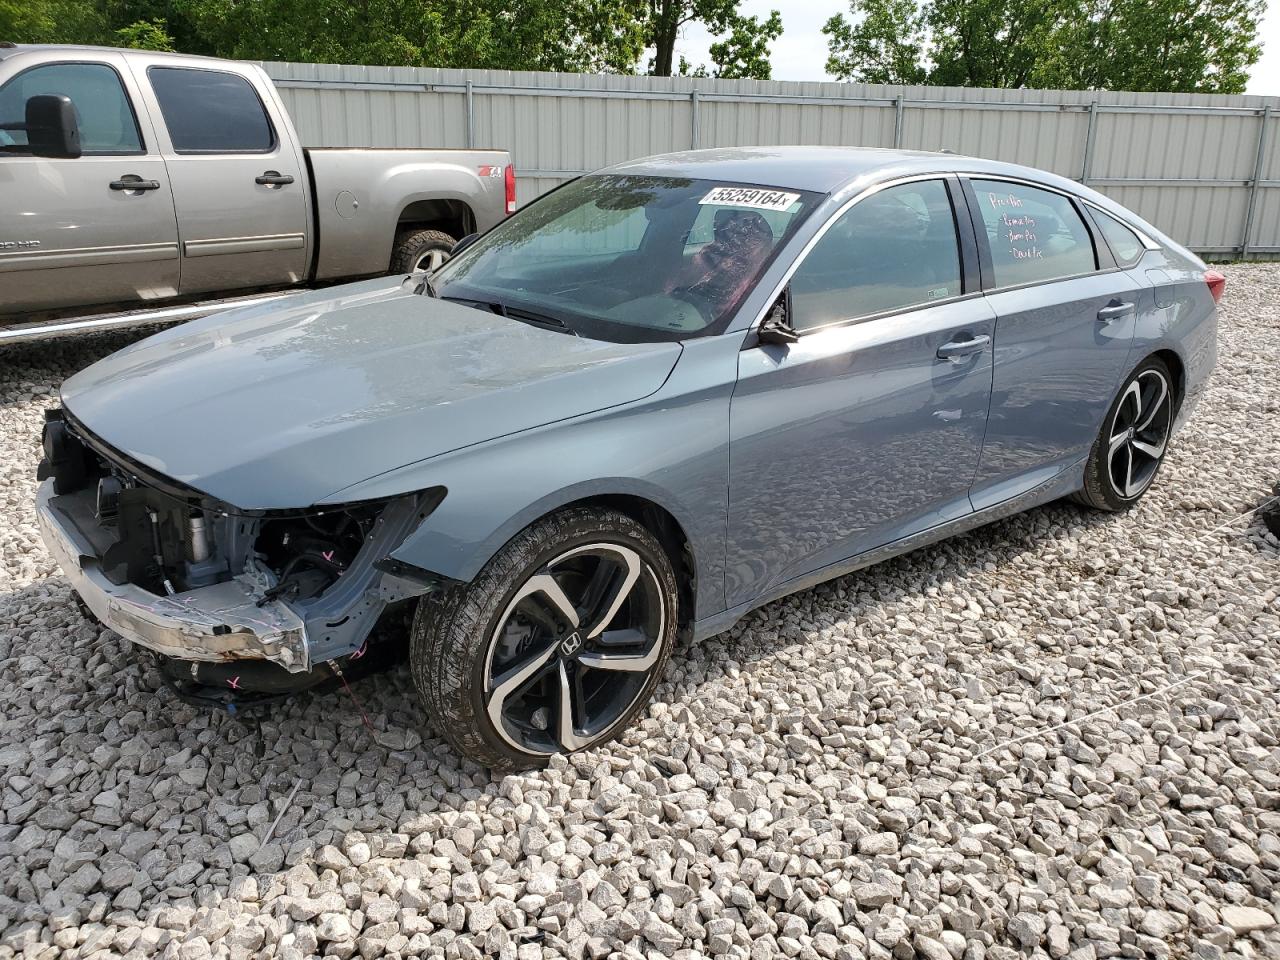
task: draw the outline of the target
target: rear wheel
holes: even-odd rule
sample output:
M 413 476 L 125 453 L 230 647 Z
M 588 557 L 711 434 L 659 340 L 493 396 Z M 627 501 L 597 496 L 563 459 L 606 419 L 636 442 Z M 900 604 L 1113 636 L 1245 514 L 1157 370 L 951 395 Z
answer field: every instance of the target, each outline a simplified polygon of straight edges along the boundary
M 1129 377 L 1108 413 L 1101 432 L 1094 444 L 1085 470 L 1085 487 L 1075 498 L 1080 502 L 1095 509 L 1114 511 L 1126 509 L 1138 501 L 1152 484 L 1166 453 L 1176 410 L 1171 374 L 1166 364 L 1153 356 L 1143 362 Z
M 443 231 L 429 229 L 403 231 L 397 235 L 390 266 L 390 273 L 395 274 L 423 271 L 431 273 L 448 261 L 449 253 L 457 240 Z
M 653 534 L 630 518 L 616 511 L 574 508 L 535 523 L 515 537 L 472 581 L 422 603 L 415 619 L 410 659 L 414 681 L 439 732 L 461 753 L 487 766 L 534 766 L 556 753 L 569 753 L 607 742 L 627 727 L 648 702 L 670 652 L 678 621 L 678 597 L 672 564 Z

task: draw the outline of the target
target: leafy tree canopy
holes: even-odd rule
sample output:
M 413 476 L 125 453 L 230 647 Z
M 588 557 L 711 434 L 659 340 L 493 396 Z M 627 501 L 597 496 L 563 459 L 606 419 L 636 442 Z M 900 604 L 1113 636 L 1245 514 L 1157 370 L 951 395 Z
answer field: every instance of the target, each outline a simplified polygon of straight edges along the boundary
M 842 79 L 876 83 L 1186 92 L 1243 93 L 1249 68 L 1261 57 L 1258 30 L 1266 0 L 933 0 L 851 0 L 849 15 L 837 14 L 824 27 L 829 47 L 828 72 Z
M 0 38 L 21 42 L 95 43 L 250 59 L 501 69 L 635 73 L 647 49 L 653 49 L 652 73 L 671 75 L 675 45 L 683 28 L 699 21 L 718 39 L 710 51 L 714 76 L 768 78 L 768 45 L 783 32 L 778 12 L 763 20 L 738 13 L 739 0 L 0 0 Z

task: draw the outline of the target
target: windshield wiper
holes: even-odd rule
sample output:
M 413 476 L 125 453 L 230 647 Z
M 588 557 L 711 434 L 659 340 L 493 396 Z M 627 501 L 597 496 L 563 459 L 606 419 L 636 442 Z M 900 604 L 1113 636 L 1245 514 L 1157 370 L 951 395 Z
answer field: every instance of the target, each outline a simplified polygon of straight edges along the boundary
M 522 307 L 512 307 L 502 303 L 494 301 L 485 304 L 489 309 L 503 317 L 576 335 L 563 319 L 550 315 L 528 310 Z

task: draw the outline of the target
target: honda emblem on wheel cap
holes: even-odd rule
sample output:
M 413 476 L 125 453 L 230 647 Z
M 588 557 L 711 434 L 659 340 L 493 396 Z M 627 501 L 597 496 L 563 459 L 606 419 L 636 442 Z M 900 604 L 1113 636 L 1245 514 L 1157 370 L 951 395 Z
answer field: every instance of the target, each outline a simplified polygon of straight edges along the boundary
M 579 650 L 582 645 L 582 638 L 579 632 L 575 631 L 567 636 L 562 642 L 560 648 L 561 655 L 565 658 L 570 658 Z

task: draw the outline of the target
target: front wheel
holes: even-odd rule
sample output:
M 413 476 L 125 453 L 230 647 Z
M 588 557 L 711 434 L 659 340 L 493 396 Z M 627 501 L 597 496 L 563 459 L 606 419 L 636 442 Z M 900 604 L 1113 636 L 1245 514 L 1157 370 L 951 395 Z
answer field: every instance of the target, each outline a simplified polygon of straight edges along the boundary
M 678 595 L 672 563 L 650 531 L 623 514 L 605 509 L 573 508 L 537 522 L 514 537 L 473 580 L 422 602 L 415 619 L 410 652 L 411 674 L 436 728 L 459 752 L 487 767 L 534 766 L 556 753 L 569 753 L 604 743 L 625 729 L 647 704 L 671 650 L 678 623 Z
M 1166 454 L 1176 411 L 1171 375 L 1166 363 L 1151 356 L 1132 373 L 1108 412 L 1101 432 L 1094 444 L 1085 471 L 1085 488 L 1075 497 L 1079 502 L 1099 510 L 1118 511 L 1126 509 L 1138 501 L 1150 487 Z

